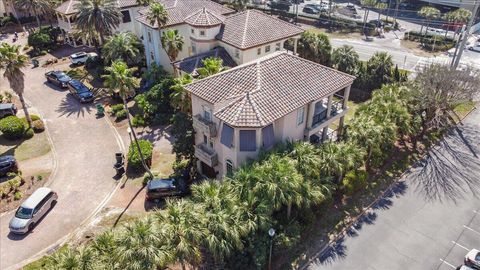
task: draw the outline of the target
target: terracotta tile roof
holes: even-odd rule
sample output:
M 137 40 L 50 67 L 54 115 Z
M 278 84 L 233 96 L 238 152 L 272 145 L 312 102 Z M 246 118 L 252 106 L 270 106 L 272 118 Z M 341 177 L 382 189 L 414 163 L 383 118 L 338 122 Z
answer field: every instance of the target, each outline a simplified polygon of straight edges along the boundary
M 209 13 L 221 19 L 222 15 L 226 15 L 230 14 L 235 11 L 222 5 L 209 0 L 178 0 L 174 1 L 170 0 L 161 0 L 157 2 L 163 3 L 167 11 L 169 19 L 165 27 L 185 23 L 186 19 L 200 12 L 204 9 L 208 10 Z M 154 28 L 158 28 L 157 24 L 152 25 L 146 18 L 148 11 L 148 7 L 139 11 L 140 15 L 137 19 L 140 22 L 150 27 Z
M 301 34 L 305 31 L 301 28 L 292 24 L 266 14 L 260 11 L 254 10 L 248 10 L 227 17 L 222 27 L 220 32 L 217 36 L 218 39 L 237 48 L 244 49 L 249 48 L 283 39 Z
M 76 13 L 77 11 L 75 7 L 76 4 L 80 3 L 80 1 L 74 0 L 69 0 L 65 2 L 64 2 L 54 10 L 57 12 L 66 15 L 68 15 Z M 119 7 L 122 8 L 137 6 L 137 4 L 136 0 L 118 0 Z
M 262 58 L 255 62 L 251 62 L 201 80 L 192 83 L 186 86 L 187 91 L 215 105 L 214 116 L 232 126 L 239 127 L 263 127 L 299 108 L 311 102 L 334 93 L 352 84 L 355 77 L 284 52 L 278 52 Z
M 204 8 L 187 17 L 185 20 L 186 23 L 192 26 L 200 26 L 198 27 L 207 26 L 213 26 L 217 25 L 222 24 L 225 19 L 225 17 L 221 15 L 214 14 L 214 13 L 205 8 Z
M 173 63 L 175 67 L 187 73 L 192 73 L 198 68 L 203 67 L 202 60 L 211 57 L 217 57 L 223 59 L 223 66 L 228 67 L 235 67 L 236 63 L 231 57 L 226 50 L 222 47 L 218 47 L 206 52 L 192 56 L 183 59 L 179 61 Z

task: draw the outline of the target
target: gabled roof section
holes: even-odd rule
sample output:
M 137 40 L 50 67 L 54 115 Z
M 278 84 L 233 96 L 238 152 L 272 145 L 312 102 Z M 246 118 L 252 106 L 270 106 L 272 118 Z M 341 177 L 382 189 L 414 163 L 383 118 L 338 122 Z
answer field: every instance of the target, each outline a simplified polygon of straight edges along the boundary
M 54 10 L 57 12 L 65 15 L 69 15 L 77 13 L 78 11 L 75 7 L 76 3 L 77 4 L 81 2 L 77 0 L 69 0 L 65 2 L 64 2 Z M 134 0 L 117 0 L 118 4 L 120 8 L 126 8 L 136 6 L 139 4 Z
M 180 60 L 173 63 L 175 67 L 185 72 L 190 74 L 194 72 L 198 68 L 203 67 L 202 59 L 203 60 L 210 57 L 217 57 L 223 60 L 223 66 L 228 67 L 235 67 L 236 63 L 228 53 L 223 47 L 218 47 L 206 52 L 192 56 Z
M 164 5 L 167 11 L 169 19 L 165 27 L 186 23 L 185 20 L 188 18 L 193 16 L 198 13 L 203 11 L 203 9 L 208 10 L 209 18 L 216 17 L 220 18 L 225 15 L 231 14 L 235 11 L 222 5 L 209 0 L 178 0 L 174 1 L 170 0 L 160 0 L 158 2 Z M 136 20 L 150 27 L 156 29 L 159 27 L 156 23 L 152 25 L 147 19 L 148 7 L 143 9 L 139 10 L 140 16 L 138 16 Z
M 352 84 L 355 77 L 290 54 L 283 52 L 278 52 L 262 58 L 255 62 L 251 62 L 201 80 L 196 81 L 186 86 L 186 90 L 214 105 L 215 109 L 214 114 L 217 118 L 234 127 L 263 127 L 299 108 L 311 102 L 332 94 Z
M 221 15 L 218 15 L 210 11 L 204 7 L 195 13 L 187 17 L 185 20 L 186 23 L 192 26 L 201 27 L 205 27 L 214 26 L 222 24 L 225 19 L 225 17 Z
M 217 39 L 240 49 L 245 49 L 299 35 L 305 31 L 301 28 L 292 24 L 266 14 L 257 10 L 247 10 L 227 17 L 222 27 L 220 32 L 217 36 Z

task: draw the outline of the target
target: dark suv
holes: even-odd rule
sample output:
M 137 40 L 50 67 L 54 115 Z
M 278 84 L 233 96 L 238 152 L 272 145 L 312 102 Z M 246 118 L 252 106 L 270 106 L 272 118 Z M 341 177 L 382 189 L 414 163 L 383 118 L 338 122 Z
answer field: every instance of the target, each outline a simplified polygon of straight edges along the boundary
M 8 174 L 6 173 L 13 172 L 17 172 L 18 170 L 17 162 L 16 161 L 14 157 L 10 155 L 5 155 L 7 156 L 0 156 L 0 176 L 4 176 Z
M 187 193 L 186 182 L 182 179 L 167 178 L 165 179 L 154 179 L 148 182 L 147 187 L 146 196 L 146 200 L 156 200 L 168 197 L 177 196 L 181 196 Z
M 61 71 L 50 71 L 44 74 L 48 82 L 51 83 L 55 84 L 60 87 L 65 88 L 67 88 L 68 85 L 67 85 L 70 80 L 72 80 L 70 77 L 63 72 Z
M 0 119 L 4 118 L 4 117 L 16 115 L 17 111 L 17 110 L 16 106 L 12 103 L 0 103 Z
M 88 87 L 87 87 L 81 82 L 77 80 L 73 79 L 68 82 L 68 89 L 70 93 L 82 103 L 92 102 L 94 100 L 94 96 L 93 94 Z

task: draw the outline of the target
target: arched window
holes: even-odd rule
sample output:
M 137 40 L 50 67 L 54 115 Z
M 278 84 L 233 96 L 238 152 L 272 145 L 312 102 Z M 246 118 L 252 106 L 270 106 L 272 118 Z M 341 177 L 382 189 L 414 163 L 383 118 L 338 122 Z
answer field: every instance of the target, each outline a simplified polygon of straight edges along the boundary
M 231 160 L 227 159 L 226 162 L 226 175 L 229 177 L 233 176 L 233 169 L 234 171 L 233 162 Z

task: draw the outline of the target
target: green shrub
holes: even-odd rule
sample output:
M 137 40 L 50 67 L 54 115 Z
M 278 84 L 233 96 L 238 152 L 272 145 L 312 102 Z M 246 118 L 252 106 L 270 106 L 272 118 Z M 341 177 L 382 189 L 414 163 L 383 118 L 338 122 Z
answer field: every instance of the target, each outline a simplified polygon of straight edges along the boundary
M 36 31 L 28 36 L 28 45 L 33 47 L 37 49 L 43 50 L 50 47 L 53 43 L 52 37 L 48 34 L 42 31 Z
M 6 185 L 0 185 L 0 198 L 4 198 L 9 194 L 10 190 L 10 188 Z
M 116 112 L 115 114 L 116 120 L 122 120 L 126 118 L 127 116 L 127 111 L 124 109 L 121 110 Z
M 364 171 L 351 171 L 347 173 L 342 181 L 341 185 L 341 189 L 346 195 L 351 196 L 357 191 L 367 186 L 367 180 L 368 174 Z
M 143 177 L 143 185 L 145 185 L 154 178 L 147 172 L 146 172 Z
M 45 128 L 44 124 L 42 120 L 36 120 L 32 122 L 33 126 L 33 130 L 35 133 L 39 133 L 44 131 L 45 129 Z
M 22 198 L 23 194 L 19 191 L 18 191 L 14 193 L 14 200 L 20 200 Z
M 143 166 L 142 165 L 141 159 L 136 146 L 135 141 L 130 144 L 128 155 L 128 167 L 133 170 L 142 170 Z M 152 143 L 146 140 L 139 139 L 138 141 L 142 153 L 146 163 L 151 164 L 152 155 L 153 147 Z
M 28 139 L 32 138 L 34 135 L 34 129 L 28 128 L 30 129 L 27 129 L 23 135 L 23 138 Z
M 32 121 L 34 121 L 41 120 L 40 116 L 33 114 L 30 115 Z M 21 118 L 23 119 L 26 117 Z
M 22 120 L 15 116 L 10 116 L 0 120 L 0 130 L 3 134 L 4 137 L 11 140 L 20 139 L 24 135 L 26 128 L 24 122 Z
M 124 109 L 124 105 L 122 104 L 114 104 L 116 105 L 112 105 L 111 108 L 110 106 L 112 115 L 114 115 L 119 111 L 123 110 Z
M 141 115 L 135 115 L 132 120 L 132 125 L 135 127 L 142 127 L 146 126 L 146 122 L 143 116 Z

